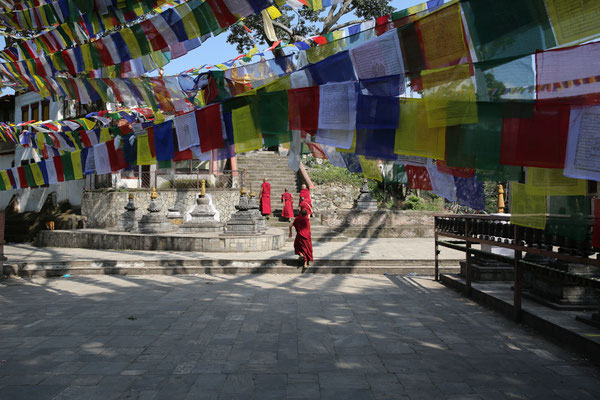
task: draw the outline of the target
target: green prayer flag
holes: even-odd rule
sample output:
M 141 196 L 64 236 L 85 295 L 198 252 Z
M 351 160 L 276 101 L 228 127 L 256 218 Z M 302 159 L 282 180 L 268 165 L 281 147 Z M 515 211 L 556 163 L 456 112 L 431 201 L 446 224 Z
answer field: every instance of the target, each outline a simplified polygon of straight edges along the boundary
M 27 182 L 27 186 L 31 188 L 33 187 L 37 187 L 33 174 L 32 170 L 31 169 L 31 165 L 27 164 L 28 165 L 24 165 L 24 169 L 26 177 Z
M 61 157 L 63 168 L 64 177 L 65 181 L 70 181 L 75 179 L 72 161 L 70 152 L 65 154 L 61 156 Z
M 158 164 L 158 168 L 160 169 L 164 169 L 171 168 L 172 163 L 171 160 L 167 160 L 161 161 L 159 159 Z
M 139 24 L 135 24 L 130 27 L 136 39 L 142 55 L 148 54 L 152 52 L 148 38 Z
M 545 6 L 544 0 L 530 0 L 526 1 L 520 0 L 461 0 L 460 4 L 466 20 L 478 60 L 483 61 L 499 58 L 530 54 L 556 46 L 556 42 Z
M 212 10 L 206 1 L 198 6 L 194 6 L 190 4 L 191 9 L 192 7 L 194 17 L 197 23 L 200 30 L 201 35 L 204 35 L 208 33 L 211 33 L 219 29 L 220 27 Z

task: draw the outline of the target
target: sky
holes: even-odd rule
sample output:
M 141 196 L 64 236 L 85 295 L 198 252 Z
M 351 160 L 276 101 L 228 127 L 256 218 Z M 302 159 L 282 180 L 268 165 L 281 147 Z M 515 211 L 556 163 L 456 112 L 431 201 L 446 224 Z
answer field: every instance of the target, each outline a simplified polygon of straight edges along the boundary
M 211 37 L 198 48 L 184 56 L 171 61 L 164 69 L 164 75 L 175 75 L 187 70 L 192 69 L 205 64 L 219 64 L 232 59 L 239 55 L 235 46 L 225 42 L 228 35 L 227 31 L 216 37 Z M 389 4 L 397 10 L 399 10 L 423 3 L 426 0 L 393 0 Z M 356 19 L 355 15 L 348 15 L 341 18 L 340 22 L 344 22 Z M 12 89 L 2 88 L 2 95 L 13 93 Z M 4 48 L 5 44 L 4 37 L 0 36 L 0 49 Z M 263 47 L 258 50 L 264 50 Z M 149 75 L 155 75 L 156 73 Z
M 174 75 L 193 68 L 206 64 L 219 64 L 237 57 L 239 54 L 235 46 L 225 42 L 229 32 L 225 32 L 220 35 L 209 39 L 198 48 L 192 51 L 185 56 L 171 61 L 164 69 L 166 75 Z M 399 10 L 423 3 L 426 0 L 393 0 L 389 4 L 397 10 Z M 357 18 L 351 14 L 342 18 L 340 22 L 350 21 Z M 259 48 L 259 50 L 264 50 L 264 48 Z

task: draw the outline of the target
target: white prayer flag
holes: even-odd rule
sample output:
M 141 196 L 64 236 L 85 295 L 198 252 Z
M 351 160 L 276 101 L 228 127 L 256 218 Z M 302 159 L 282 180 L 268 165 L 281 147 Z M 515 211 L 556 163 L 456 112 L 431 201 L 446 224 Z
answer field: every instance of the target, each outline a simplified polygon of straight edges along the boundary
M 354 131 L 356 126 L 357 96 L 356 87 L 354 82 L 344 82 L 342 83 L 331 83 L 320 86 L 319 129 L 330 129 L 337 130 Z
M 179 151 L 183 151 L 194 146 L 199 146 L 200 143 L 195 113 L 191 112 L 174 118 L 174 125 L 175 125 Z

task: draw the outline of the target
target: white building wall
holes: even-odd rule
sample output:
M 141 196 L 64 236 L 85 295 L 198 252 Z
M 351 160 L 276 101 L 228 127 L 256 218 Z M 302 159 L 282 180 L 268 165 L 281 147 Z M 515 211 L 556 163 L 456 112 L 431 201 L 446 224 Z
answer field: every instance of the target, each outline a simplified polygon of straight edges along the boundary
M 84 180 L 79 180 L 60 183 L 41 188 L 29 189 L 13 189 L 0 192 L 0 209 L 6 208 L 14 195 L 18 195 L 19 212 L 39 212 L 46 200 L 49 194 L 56 192 L 57 202 L 69 201 L 72 206 L 81 207 L 82 194 L 84 186 Z M 21 160 L 29 160 L 40 161 L 39 155 L 31 148 L 24 148 L 16 145 L 14 155 L 6 155 L 0 156 L 0 169 L 7 169 L 12 167 L 21 165 Z M 29 92 L 15 96 L 15 122 L 23 122 L 22 107 L 37 102 L 41 114 L 41 106 L 42 99 L 40 95 L 34 92 Z M 50 101 L 49 106 L 49 117 L 52 122 L 64 118 L 63 105 L 61 102 Z

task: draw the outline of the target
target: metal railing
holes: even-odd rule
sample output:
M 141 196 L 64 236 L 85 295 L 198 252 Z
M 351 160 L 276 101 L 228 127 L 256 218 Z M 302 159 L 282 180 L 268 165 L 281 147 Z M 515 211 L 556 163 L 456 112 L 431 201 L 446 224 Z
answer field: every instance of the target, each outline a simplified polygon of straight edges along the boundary
M 185 189 L 200 190 L 202 181 L 205 180 L 207 188 L 217 188 L 221 189 L 236 188 L 242 187 L 246 182 L 246 170 L 226 170 L 210 174 L 207 170 L 181 171 L 158 170 L 156 171 L 129 171 L 121 175 L 120 179 L 112 180 L 110 174 L 99 176 L 94 176 L 90 179 L 86 181 L 86 189 L 101 189 L 115 186 L 124 188 L 137 189 L 150 189 L 154 187 L 158 189 Z
M 470 297 L 472 293 L 472 256 L 476 255 L 496 259 L 513 265 L 514 275 L 514 317 L 517 322 L 521 319 L 521 306 L 523 275 L 523 269 L 533 270 L 537 273 L 549 274 L 569 282 L 600 289 L 600 279 L 584 276 L 523 260 L 524 253 L 528 253 L 565 262 L 600 267 L 600 258 L 589 258 L 597 252 L 591 245 L 591 232 L 593 224 L 593 218 L 588 218 L 583 228 L 588 231 L 583 240 L 576 240 L 554 234 L 550 234 L 545 230 L 523 227 L 511 224 L 509 217 L 503 216 L 481 215 L 437 215 L 434 222 L 435 256 L 435 281 L 439 280 L 439 246 L 466 252 L 465 267 L 465 294 Z M 514 250 L 514 257 L 509 257 L 472 248 L 473 244 L 484 244 Z M 447 241 L 439 240 L 440 235 L 452 239 Z M 564 219 L 563 223 L 568 224 L 568 219 Z

